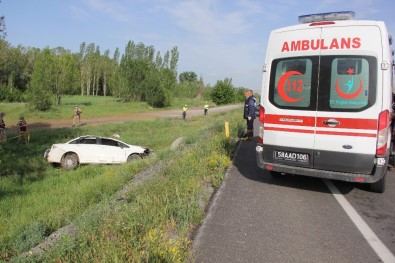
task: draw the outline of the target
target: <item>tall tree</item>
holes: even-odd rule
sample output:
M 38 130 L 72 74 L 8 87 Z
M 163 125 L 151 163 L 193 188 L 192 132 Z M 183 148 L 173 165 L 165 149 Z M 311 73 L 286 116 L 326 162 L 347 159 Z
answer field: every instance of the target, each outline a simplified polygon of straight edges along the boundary
M 57 63 L 57 74 L 56 79 L 55 88 L 56 89 L 52 90 L 55 97 L 55 104 L 58 105 L 61 103 L 61 96 L 65 94 L 76 94 L 80 80 L 79 71 L 78 67 L 75 66 L 78 65 L 78 56 L 68 51 L 56 57 Z
M 111 95 L 118 98 L 120 97 L 120 90 L 121 90 L 123 86 L 120 79 L 121 75 L 120 72 L 119 61 L 120 57 L 120 53 L 118 48 L 116 48 L 112 60 L 113 68 L 112 66 L 111 78 L 109 79 L 109 83 L 111 87 Z
M 95 51 L 93 55 L 92 62 L 93 63 L 92 68 L 92 78 L 93 88 L 92 86 L 93 94 L 91 95 L 98 95 L 99 91 L 99 82 L 102 71 L 102 64 L 100 52 L 100 48 L 97 44 Z
M 7 34 L 6 33 L 6 27 L 5 20 L 5 16 L 3 15 L 4 16 L 0 16 L 0 40 L 4 40 Z M 1 4 L 1 0 L 0 2 Z
M 173 73 L 176 79 L 177 79 L 177 66 L 179 58 L 179 54 L 178 50 L 176 46 L 174 46 L 171 50 L 170 68 L 170 69 Z
M 102 59 L 101 58 L 102 64 L 101 62 L 102 68 L 101 66 L 102 72 L 102 80 L 103 92 L 103 96 L 106 96 L 108 93 L 108 86 L 109 80 L 113 74 L 114 66 L 115 65 L 113 60 L 111 60 L 109 55 L 110 53 L 111 52 L 107 49 L 104 53 Z
M 90 43 L 87 47 L 86 49 L 86 53 L 84 59 L 84 64 L 86 68 L 84 76 L 85 80 L 86 90 L 86 94 L 89 95 L 91 94 L 92 82 L 93 78 L 92 77 L 94 69 L 95 57 L 95 45 L 94 43 Z
M 79 82 L 79 71 L 77 66 L 78 62 L 78 57 L 70 52 L 62 48 L 58 48 L 50 50 L 49 48 L 45 48 L 37 57 L 32 74 L 32 78 L 28 90 L 28 101 L 30 105 L 39 110 L 47 110 L 52 106 L 53 102 L 57 105 L 61 103 L 61 98 L 65 93 L 74 94 Z
M 84 94 L 85 82 L 86 78 L 85 77 L 86 73 L 85 73 L 87 69 L 85 68 L 87 67 L 85 59 L 86 48 L 86 44 L 84 41 L 80 46 L 80 50 L 78 54 L 78 58 L 80 71 L 80 82 L 81 96 L 85 95 Z
M 49 48 L 45 48 L 37 57 L 34 67 L 34 70 L 32 74 L 32 78 L 28 90 L 28 101 L 30 105 L 34 108 L 40 110 L 48 110 L 52 106 L 53 102 L 52 95 L 52 91 L 55 89 L 56 79 L 58 72 L 56 61 L 56 57 L 53 53 Z
M 191 71 L 184 71 L 186 72 L 182 72 L 179 76 L 179 81 L 182 82 L 196 82 L 197 80 L 197 74 L 195 72 Z

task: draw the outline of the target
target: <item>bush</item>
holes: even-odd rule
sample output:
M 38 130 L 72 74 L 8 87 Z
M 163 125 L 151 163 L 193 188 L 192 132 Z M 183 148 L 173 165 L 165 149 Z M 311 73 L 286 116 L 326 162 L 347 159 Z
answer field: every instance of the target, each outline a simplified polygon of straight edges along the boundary
M 232 80 L 227 78 L 223 81 L 217 81 L 217 82 L 212 91 L 211 94 L 212 101 L 216 103 L 217 105 L 228 104 L 235 102 L 235 95 L 236 91 L 232 84 Z
M 159 86 L 152 90 L 151 92 L 152 96 L 150 98 L 146 98 L 147 103 L 151 106 L 160 108 L 170 106 L 170 92 L 164 88 Z
M 14 243 L 14 249 L 20 252 L 22 252 L 26 251 L 40 243 L 50 232 L 44 224 L 38 223 L 33 223 L 32 225 L 22 228 L 18 234 L 16 239 Z
M 34 89 L 29 89 L 29 91 L 27 95 L 27 99 L 29 108 L 34 109 L 41 111 L 45 111 L 50 109 L 53 103 L 52 97 L 51 94 L 45 92 L 45 91 L 38 89 L 36 89 L 32 88 Z
M 19 89 L 13 88 L 14 87 L 9 88 L 4 85 L 0 85 L 0 101 L 5 102 L 24 102 L 24 99 L 23 94 Z

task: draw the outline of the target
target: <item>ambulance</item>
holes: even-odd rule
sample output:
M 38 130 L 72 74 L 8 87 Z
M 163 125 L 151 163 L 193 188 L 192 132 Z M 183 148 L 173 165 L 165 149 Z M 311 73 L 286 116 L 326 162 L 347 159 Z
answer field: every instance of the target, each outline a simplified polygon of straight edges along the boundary
M 392 151 L 393 60 L 392 41 L 383 22 L 354 20 L 354 12 L 347 11 L 300 16 L 298 25 L 281 28 L 272 31 L 268 43 L 264 67 L 259 118 L 259 132 L 256 153 L 258 166 L 269 171 L 274 176 L 282 174 L 291 174 L 370 184 L 369 189 L 374 192 L 384 192 L 387 168 Z

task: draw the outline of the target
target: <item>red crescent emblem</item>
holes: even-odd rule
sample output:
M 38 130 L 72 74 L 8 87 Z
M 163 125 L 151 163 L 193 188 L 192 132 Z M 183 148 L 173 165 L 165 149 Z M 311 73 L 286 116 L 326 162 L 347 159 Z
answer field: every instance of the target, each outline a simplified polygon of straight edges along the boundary
M 363 89 L 362 80 L 360 80 L 360 84 L 358 90 L 356 92 L 349 94 L 345 94 L 347 93 L 342 92 L 338 85 L 339 80 L 337 78 L 336 83 L 336 90 L 339 96 L 345 99 L 352 99 L 356 97 L 361 93 L 362 89 Z
M 297 71 L 288 71 L 279 79 L 278 86 L 278 92 L 280 97 L 285 101 L 290 103 L 294 103 L 299 101 L 304 97 L 295 98 L 289 97 L 285 91 L 284 86 L 285 83 L 288 78 L 294 75 L 304 75 Z

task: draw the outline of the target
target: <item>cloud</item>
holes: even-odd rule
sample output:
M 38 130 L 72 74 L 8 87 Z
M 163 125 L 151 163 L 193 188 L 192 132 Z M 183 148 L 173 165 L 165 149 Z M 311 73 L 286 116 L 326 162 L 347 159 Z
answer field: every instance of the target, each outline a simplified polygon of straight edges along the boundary
M 78 19 L 85 20 L 90 20 L 92 17 L 86 10 L 80 7 L 73 5 L 70 6 L 70 7 L 72 15 Z
M 251 24 L 248 22 L 247 17 L 248 13 L 251 12 L 251 6 L 253 2 L 244 1 L 240 1 L 240 9 L 236 9 L 229 10 L 221 1 L 209 0 L 191 0 L 187 1 L 176 1 L 168 2 L 160 8 L 163 10 L 175 20 L 176 25 L 184 30 L 188 35 L 198 38 L 204 39 L 208 41 L 220 41 L 243 33 L 251 28 Z
M 156 5 L 155 12 L 162 13 L 180 34 L 173 35 L 173 39 L 180 50 L 179 72 L 188 71 L 194 71 L 199 75 L 203 76 L 205 83 L 215 84 L 217 80 L 221 80 L 231 77 L 235 86 L 244 86 L 259 87 L 261 79 L 261 69 L 264 58 L 264 38 L 259 36 L 262 32 L 261 21 L 267 18 L 264 14 L 268 7 L 256 0 L 238 0 L 229 2 L 221 0 L 177 0 L 173 1 L 159 0 Z M 258 42 L 254 41 L 258 35 Z
M 112 19 L 119 21 L 124 22 L 130 21 L 130 16 L 131 15 L 126 12 L 127 8 L 118 2 L 117 1 L 95 0 L 86 0 L 86 4 L 91 8 L 92 8 L 97 11 L 108 16 Z

